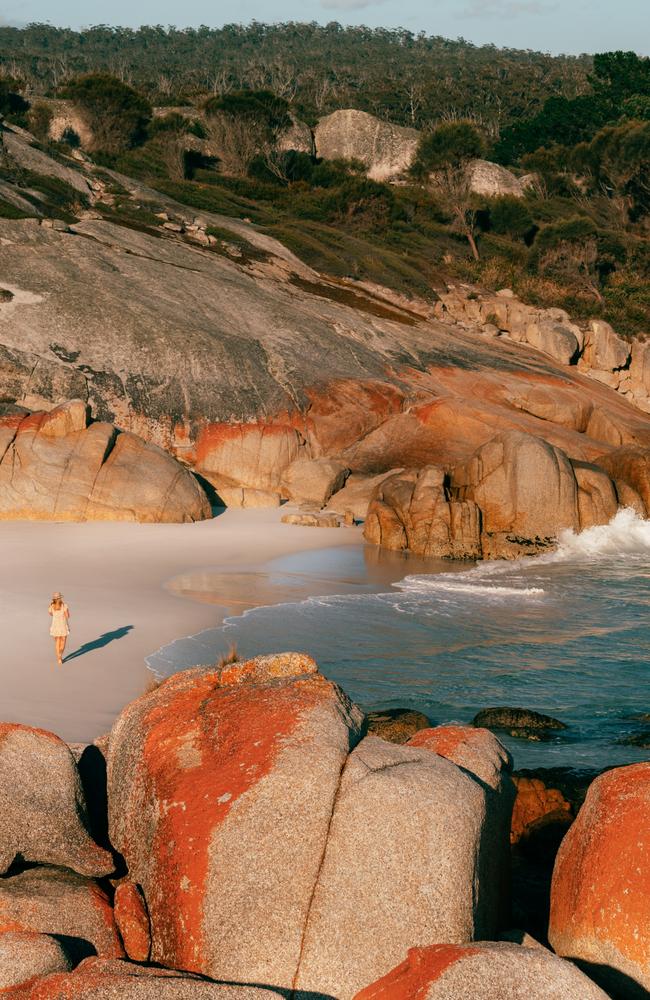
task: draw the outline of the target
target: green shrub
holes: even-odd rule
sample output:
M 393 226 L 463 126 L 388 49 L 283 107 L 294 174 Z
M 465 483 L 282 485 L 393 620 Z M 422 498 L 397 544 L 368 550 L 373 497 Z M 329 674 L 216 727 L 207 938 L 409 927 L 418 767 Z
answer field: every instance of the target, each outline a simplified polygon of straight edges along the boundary
M 510 236 L 515 239 L 524 240 L 534 234 L 535 226 L 529 207 L 525 200 L 512 196 L 505 196 L 490 199 L 487 206 L 489 217 L 489 228 L 497 234 Z
M 19 86 L 16 80 L 11 77 L 0 78 L 0 115 L 5 117 L 11 122 L 24 127 L 28 124 L 26 116 L 30 106 L 29 102 L 22 97 L 18 92 Z
M 106 73 L 96 73 L 83 76 L 71 81 L 62 89 L 62 96 L 72 101 L 83 114 L 93 135 L 93 149 L 110 154 L 118 154 L 145 141 L 152 112 L 149 102 L 132 88 Z

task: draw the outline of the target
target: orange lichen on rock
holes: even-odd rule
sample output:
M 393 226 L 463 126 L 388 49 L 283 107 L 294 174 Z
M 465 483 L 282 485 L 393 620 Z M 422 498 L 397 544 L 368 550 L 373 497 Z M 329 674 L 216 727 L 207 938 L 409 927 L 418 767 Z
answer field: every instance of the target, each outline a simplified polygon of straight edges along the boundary
M 409 745 L 425 747 L 432 750 L 442 756 L 454 760 L 454 753 L 460 745 L 471 742 L 473 736 L 481 732 L 471 727 L 450 725 L 421 730 L 409 739 Z
M 451 966 L 456 962 L 479 952 L 470 945 L 464 946 L 453 944 L 438 944 L 427 947 L 409 949 L 407 959 L 379 980 L 363 989 L 356 995 L 355 1000 L 418 1000 L 425 997 L 429 986 L 438 979 Z
M 564 839 L 558 854 L 552 882 L 549 940 L 559 954 L 615 969 L 639 983 L 646 989 L 650 988 L 650 763 L 646 762 L 607 771 L 593 782 L 576 820 Z
M 139 962 L 146 962 L 149 958 L 151 947 L 150 924 L 145 902 L 139 887 L 127 878 L 116 887 L 114 899 L 114 914 L 117 927 L 120 933 L 126 954 L 131 960 Z

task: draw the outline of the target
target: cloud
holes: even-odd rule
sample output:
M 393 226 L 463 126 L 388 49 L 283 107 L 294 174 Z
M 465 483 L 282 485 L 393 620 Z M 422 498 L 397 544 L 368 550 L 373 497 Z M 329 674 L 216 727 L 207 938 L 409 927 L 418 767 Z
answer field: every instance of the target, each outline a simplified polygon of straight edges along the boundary
M 384 0 L 321 0 L 321 7 L 329 10 L 348 11 L 364 9 L 378 4 L 384 2 Z
M 557 9 L 558 3 L 545 0 L 473 0 L 460 11 L 460 16 L 469 18 L 490 17 L 500 18 L 507 17 L 516 17 L 522 15 L 544 15 Z

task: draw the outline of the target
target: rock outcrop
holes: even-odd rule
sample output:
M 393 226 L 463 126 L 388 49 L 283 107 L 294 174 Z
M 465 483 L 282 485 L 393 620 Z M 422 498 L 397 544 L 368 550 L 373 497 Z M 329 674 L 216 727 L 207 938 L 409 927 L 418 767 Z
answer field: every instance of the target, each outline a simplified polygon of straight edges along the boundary
M 112 906 L 107 895 L 95 881 L 64 868 L 37 867 L 0 879 L 0 935 L 6 931 L 34 932 L 87 941 L 100 957 L 121 958 L 124 954 L 115 923 Z
M 143 895 L 138 886 L 129 879 L 125 879 L 117 885 L 113 901 L 115 921 L 128 958 L 136 962 L 147 962 L 151 952 L 151 930 L 149 917 Z
M 500 998 L 511 1000 L 608 1000 L 607 996 L 570 962 L 564 961 L 542 948 L 522 947 L 514 944 L 481 942 L 462 946 L 451 943 L 410 949 L 406 960 L 381 979 L 360 991 L 354 1000 L 405 1000 L 416 997 L 420 1000 L 493 1000 Z
M 512 760 L 507 750 L 490 731 L 469 726 L 448 725 L 421 730 L 410 739 L 408 745 L 427 749 L 451 761 L 466 773 L 474 775 L 483 788 L 486 796 L 486 813 L 481 848 L 478 859 L 477 883 L 479 893 L 483 893 L 494 911 L 492 926 L 482 936 L 492 936 L 497 926 L 504 926 L 509 916 L 510 858 L 507 846 L 511 823 L 515 790 L 511 777 Z
M 357 159 L 367 167 L 369 176 L 374 180 L 383 181 L 390 180 L 406 172 L 413 162 L 419 139 L 417 130 L 395 125 L 377 118 L 365 112 L 353 109 L 337 110 L 319 121 L 314 132 L 316 156 L 326 159 Z
M 650 925 L 648 919 L 648 901 L 650 897 L 650 763 L 642 763 L 605 772 L 592 783 L 577 818 L 561 844 L 553 873 L 549 939 L 556 953 L 578 960 L 600 977 L 606 989 L 610 986 L 630 997 L 642 997 L 650 987 Z
M 328 501 L 334 511 L 363 519 L 373 479 L 394 470 L 454 469 L 495 436 L 514 430 L 537 437 L 566 454 L 579 472 L 581 520 L 599 518 L 612 506 L 611 488 L 580 463 L 593 464 L 614 448 L 650 448 L 650 417 L 639 409 L 647 399 L 650 364 L 647 345 L 636 341 L 626 357 L 624 342 L 602 324 L 583 329 L 561 310 L 542 310 L 523 304 L 505 290 L 493 295 L 468 287 L 441 285 L 435 303 L 405 298 L 364 282 L 325 278 L 299 261 L 285 246 L 244 221 L 190 209 L 117 173 L 112 179 L 132 195 L 133 203 L 149 207 L 140 226 L 131 229 L 88 213 L 76 223 L 4 220 L 0 257 L 3 295 L 0 300 L 1 406 L 48 411 L 65 400 L 80 399 L 102 425 L 112 424 L 170 452 L 209 481 L 225 503 L 246 506 L 278 505 L 285 494 L 285 473 L 294 462 L 327 461 L 351 471 L 348 484 Z M 65 166 L 93 196 L 111 197 L 91 163 L 70 160 Z M 11 133 L 25 156 L 31 155 L 25 134 Z M 102 430 L 94 430 L 88 440 L 99 450 Z M 456 524 L 445 529 L 455 549 Z
M 66 744 L 52 733 L 17 724 L 1 723 L 0 728 L 0 875 L 6 873 L 18 855 L 27 862 L 65 866 L 83 875 L 102 876 L 110 874 L 115 868 L 111 855 L 94 843 L 90 835 L 87 809 L 75 761 Z
M 86 403 L 75 399 L 50 411 L 27 414 L 18 412 L 0 418 L 0 519 L 84 520 L 117 520 L 159 522 L 195 521 L 211 516 L 211 509 L 205 493 L 191 473 L 159 448 L 130 433 L 118 433 L 112 425 L 102 422 L 88 423 Z

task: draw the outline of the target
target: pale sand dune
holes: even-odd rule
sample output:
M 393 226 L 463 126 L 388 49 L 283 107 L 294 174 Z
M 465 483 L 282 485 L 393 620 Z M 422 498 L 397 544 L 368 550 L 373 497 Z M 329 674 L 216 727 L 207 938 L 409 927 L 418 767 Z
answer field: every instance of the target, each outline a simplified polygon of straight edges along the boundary
M 68 741 L 88 741 L 108 730 L 121 707 L 144 691 L 152 676 L 145 666 L 143 657 L 176 638 L 216 625 L 229 610 L 242 611 L 241 586 L 232 603 L 226 596 L 223 607 L 185 597 L 164 586 L 165 582 L 188 571 L 218 567 L 227 570 L 241 569 L 252 583 L 245 603 L 250 606 L 282 599 L 270 593 L 264 574 L 255 574 L 266 562 L 283 555 L 332 546 L 360 544 L 360 529 L 303 528 L 280 524 L 281 510 L 229 510 L 212 521 L 186 525 L 146 525 L 111 523 L 80 523 L 0 522 L 0 674 L 1 678 L 0 721 L 16 721 L 53 730 Z M 65 655 L 114 631 L 120 636 L 57 667 L 49 631 L 48 603 L 53 590 L 61 590 L 71 609 L 71 631 Z M 310 592 L 308 579 L 301 597 Z

